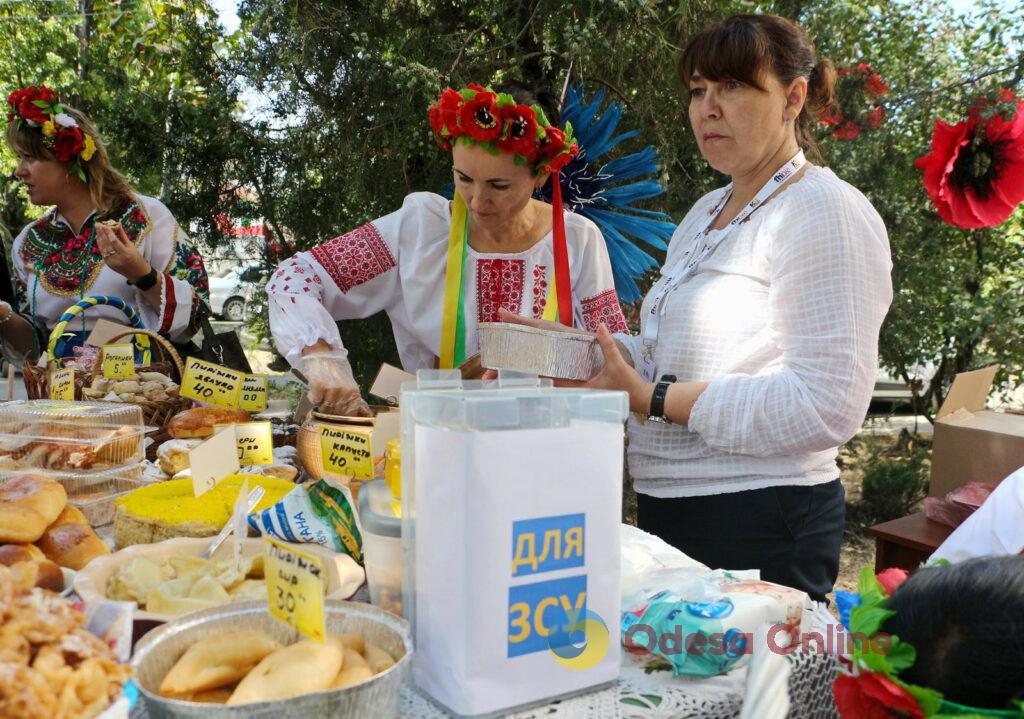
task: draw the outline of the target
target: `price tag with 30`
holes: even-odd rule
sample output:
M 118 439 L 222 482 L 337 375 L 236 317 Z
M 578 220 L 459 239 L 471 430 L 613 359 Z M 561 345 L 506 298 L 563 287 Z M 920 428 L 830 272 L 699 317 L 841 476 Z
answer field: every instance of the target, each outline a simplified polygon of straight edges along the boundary
M 325 574 L 320 559 L 287 546 L 269 537 L 265 537 L 265 579 L 270 613 L 279 620 L 291 626 L 308 638 L 323 642 L 325 638 L 324 601 L 322 578 Z

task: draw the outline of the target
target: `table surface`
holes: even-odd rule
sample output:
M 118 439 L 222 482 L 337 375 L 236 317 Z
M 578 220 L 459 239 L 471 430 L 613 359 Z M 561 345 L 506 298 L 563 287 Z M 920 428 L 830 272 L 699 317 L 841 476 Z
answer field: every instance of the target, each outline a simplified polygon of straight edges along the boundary
M 908 516 L 875 525 L 869 528 L 869 532 L 877 538 L 894 542 L 899 544 L 930 553 L 939 547 L 955 529 L 929 519 L 923 511 Z

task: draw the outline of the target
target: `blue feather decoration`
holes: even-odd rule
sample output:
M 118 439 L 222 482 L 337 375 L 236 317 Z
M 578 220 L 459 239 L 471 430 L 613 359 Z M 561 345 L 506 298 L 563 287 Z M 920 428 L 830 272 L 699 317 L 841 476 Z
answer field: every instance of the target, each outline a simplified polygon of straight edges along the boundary
M 600 89 L 589 103 L 584 103 L 582 87 L 570 88 L 562 114 L 562 123 L 570 122 L 581 151 L 561 172 L 563 202 L 566 208 L 590 219 L 601 229 L 609 252 L 617 293 L 623 302 L 632 303 L 642 298 L 636 281 L 659 266 L 659 262 L 638 245 L 644 245 L 656 251 L 664 251 L 676 225 L 667 214 L 636 207 L 632 204 L 661 195 L 666 190 L 658 180 L 658 154 L 651 145 L 636 152 L 602 162 L 602 157 L 622 142 L 638 135 L 638 131 L 617 132 L 624 108 L 620 102 L 610 102 L 602 109 L 606 93 Z M 537 194 L 542 199 L 551 202 L 549 186 Z

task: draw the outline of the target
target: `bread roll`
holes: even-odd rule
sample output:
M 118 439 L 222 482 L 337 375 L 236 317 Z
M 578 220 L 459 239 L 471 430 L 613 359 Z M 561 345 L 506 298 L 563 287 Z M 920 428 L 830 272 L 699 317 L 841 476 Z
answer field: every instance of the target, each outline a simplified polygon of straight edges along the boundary
M 233 686 L 215 689 L 198 692 L 192 695 L 188 700 L 197 703 L 226 704 L 234 690 Z
M 203 440 L 197 439 L 187 439 L 183 440 L 170 440 L 161 444 L 157 452 L 157 457 L 161 470 L 167 474 L 173 476 L 186 469 L 190 468 L 189 452 L 199 446 Z
M 67 498 L 64 488 L 56 481 L 39 475 L 25 474 L 14 478 L 0 486 L 0 542 L 28 543 L 35 542 L 64 509 Z
M 15 564 L 30 563 L 36 566 L 37 573 L 34 584 L 35 586 L 59 593 L 64 589 L 64 577 L 59 566 L 45 557 L 41 550 L 33 545 L 9 544 L 0 546 L 0 564 L 7 566 L 14 566 Z
M 175 416 L 167 426 L 167 431 L 173 439 L 210 438 L 214 433 L 214 427 L 218 424 L 242 423 L 251 421 L 251 416 L 246 412 L 216 407 L 200 407 L 183 412 Z
M 280 644 L 264 634 L 254 631 L 238 631 L 204 638 L 189 647 L 164 678 L 159 689 L 160 694 L 166 696 L 179 696 L 221 688 L 239 681 L 266 657 L 279 648 Z
M 111 553 L 109 548 L 84 521 L 80 521 L 70 521 L 47 528 L 37 543 L 47 558 L 61 566 L 76 570 L 80 570 L 96 557 Z M 74 511 L 67 515 L 73 517 L 76 511 L 80 517 L 80 512 L 72 507 Z
M 343 663 L 343 645 L 337 638 L 328 637 L 324 643 L 309 640 L 305 640 L 276 651 L 265 658 L 241 681 L 227 703 L 229 706 L 264 701 L 280 700 L 329 689 L 337 678 Z

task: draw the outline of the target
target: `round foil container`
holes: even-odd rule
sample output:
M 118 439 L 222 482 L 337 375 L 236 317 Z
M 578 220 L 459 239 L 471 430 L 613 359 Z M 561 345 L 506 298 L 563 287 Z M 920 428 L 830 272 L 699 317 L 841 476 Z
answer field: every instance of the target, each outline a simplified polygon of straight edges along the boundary
M 412 643 L 407 622 L 387 612 L 367 604 L 339 601 L 325 601 L 325 624 L 328 633 L 360 633 L 368 642 L 378 645 L 396 658 L 396 665 L 355 686 L 303 695 L 289 699 L 232 706 L 188 702 L 159 696 L 158 689 L 164 677 L 192 643 L 220 632 L 243 630 L 260 630 L 283 644 L 291 644 L 302 639 L 298 632 L 269 615 L 266 602 L 250 601 L 236 603 L 194 613 L 164 625 L 148 633 L 137 646 L 131 662 L 140 688 L 140 698 L 150 719 L 307 719 L 311 717 L 357 716 L 384 719 L 398 716 L 399 692 L 408 675 L 412 649 Z
M 540 329 L 512 323 L 480 323 L 477 325 L 483 366 L 492 369 L 508 369 L 532 372 L 544 377 L 577 380 L 589 380 L 592 376 L 595 357 L 595 340 L 592 334 L 578 330 L 567 328 L 563 331 Z

